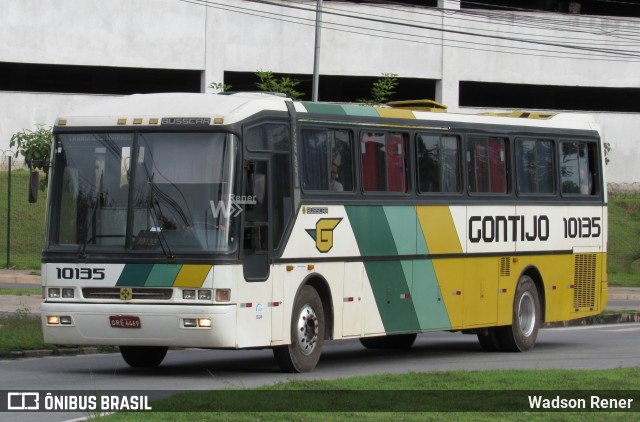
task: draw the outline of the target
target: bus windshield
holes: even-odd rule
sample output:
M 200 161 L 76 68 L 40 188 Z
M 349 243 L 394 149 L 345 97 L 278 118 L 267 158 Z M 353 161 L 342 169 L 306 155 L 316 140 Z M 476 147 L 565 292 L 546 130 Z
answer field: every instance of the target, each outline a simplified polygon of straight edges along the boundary
M 128 250 L 162 254 L 229 252 L 234 251 L 237 236 L 233 205 L 238 139 L 233 135 L 222 133 L 173 133 L 113 133 L 59 134 L 56 139 L 50 196 L 51 215 L 47 244 L 51 250 L 76 250 L 81 256 L 86 253 Z

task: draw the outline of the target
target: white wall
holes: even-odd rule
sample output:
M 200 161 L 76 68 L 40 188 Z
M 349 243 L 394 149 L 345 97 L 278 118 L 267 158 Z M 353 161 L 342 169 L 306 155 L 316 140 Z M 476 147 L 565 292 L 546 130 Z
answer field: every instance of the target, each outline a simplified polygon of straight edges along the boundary
M 12 135 L 24 129 L 34 130 L 39 126 L 52 127 L 57 116 L 75 108 L 94 101 L 98 101 L 109 96 L 97 95 L 51 94 L 12 92 L 0 92 L 0 153 L 10 149 L 9 144 Z
M 3 0 L 0 21 L 0 62 L 10 62 L 203 70 L 203 92 L 210 82 L 221 82 L 225 71 L 244 71 L 271 70 L 275 72 L 311 74 L 313 69 L 315 1 L 305 1 L 308 12 L 236 0 L 210 3 L 211 7 L 175 0 Z M 485 34 L 548 40 L 551 45 L 561 39 L 572 39 L 574 45 L 611 47 L 620 42 L 619 34 L 640 23 L 640 19 L 604 19 L 582 16 L 565 16 L 562 22 L 553 22 L 554 15 L 537 13 L 492 15 L 491 19 L 457 10 L 455 1 L 443 0 L 444 5 L 455 10 L 440 11 L 407 7 L 384 8 L 365 4 L 324 2 L 320 74 L 374 76 L 391 72 L 407 77 L 437 80 L 437 99 L 448 105 L 451 111 L 458 111 L 458 81 L 473 81 L 575 86 L 640 87 L 640 62 L 603 60 L 592 53 L 591 57 L 572 55 L 576 51 L 486 38 L 472 38 L 461 33 L 471 31 Z M 51 125 L 57 115 L 97 96 L 0 92 L 0 150 L 6 150 L 12 134 L 25 128 L 32 129 L 38 124 Z M 637 137 L 640 132 L 640 113 L 595 113 L 607 140 L 612 144 L 611 163 L 606 170 L 611 182 L 640 182 L 640 149 Z M 413 26 L 401 26 L 337 16 L 355 12 L 357 16 L 383 20 L 396 20 Z M 524 20 L 545 19 L 543 28 L 524 27 Z M 588 31 L 578 34 L 564 31 L 576 25 Z M 441 27 L 458 33 L 440 32 Z

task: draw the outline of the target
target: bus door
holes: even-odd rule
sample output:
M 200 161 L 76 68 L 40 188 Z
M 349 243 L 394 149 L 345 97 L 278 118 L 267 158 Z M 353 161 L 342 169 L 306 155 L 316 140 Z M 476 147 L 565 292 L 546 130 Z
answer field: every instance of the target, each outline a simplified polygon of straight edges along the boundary
M 245 204 L 243 236 L 243 270 L 245 280 L 250 282 L 267 280 L 270 273 L 269 213 L 270 209 L 269 198 L 269 160 L 250 159 L 245 161 L 245 194 L 242 199 Z
M 271 323 L 271 341 L 282 341 L 284 327 L 289 327 L 289 321 L 284 322 L 284 290 L 285 278 L 284 269 L 271 264 L 283 249 L 288 227 L 291 223 L 293 214 L 293 197 L 288 126 L 280 123 L 265 123 L 248 129 L 245 136 L 247 148 L 244 164 L 244 215 L 242 260 L 245 286 L 254 297 L 259 291 L 263 299 L 264 315 L 269 315 Z

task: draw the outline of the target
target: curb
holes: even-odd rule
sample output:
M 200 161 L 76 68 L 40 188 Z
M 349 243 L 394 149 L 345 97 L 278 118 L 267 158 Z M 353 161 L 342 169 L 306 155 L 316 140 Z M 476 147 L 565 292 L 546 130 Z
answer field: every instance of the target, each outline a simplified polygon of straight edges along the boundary
M 544 323 L 543 328 L 549 328 L 568 327 L 581 326 L 596 325 L 615 324 L 640 322 L 640 312 L 628 312 L 622 313 L 601 314 L 569 321 L 555 322 Z
M 9 359 L 30 358 L 37 357 L 60 356 L 66 356 L 85 355 L 101 353 L 97 347 L 83 347 L 79 348 L 50 349 L 38 350 L 12 351 L 0 351 L 0 359 Z

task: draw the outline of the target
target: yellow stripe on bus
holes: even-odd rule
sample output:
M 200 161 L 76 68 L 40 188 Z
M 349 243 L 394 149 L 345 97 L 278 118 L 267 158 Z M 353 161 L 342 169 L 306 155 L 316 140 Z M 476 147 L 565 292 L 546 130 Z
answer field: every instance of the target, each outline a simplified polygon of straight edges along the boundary
M 212 267 L 211 265 L 183 265 L 175 280 L 173 284 L 174 287 L 202 287 L 207 276 Z
M 463 252 L 454 223 L 451 213 L 448 206 L 417 206 L 416 211 L 427 245 L 428 250 L 430 254 L 459 253 Z

